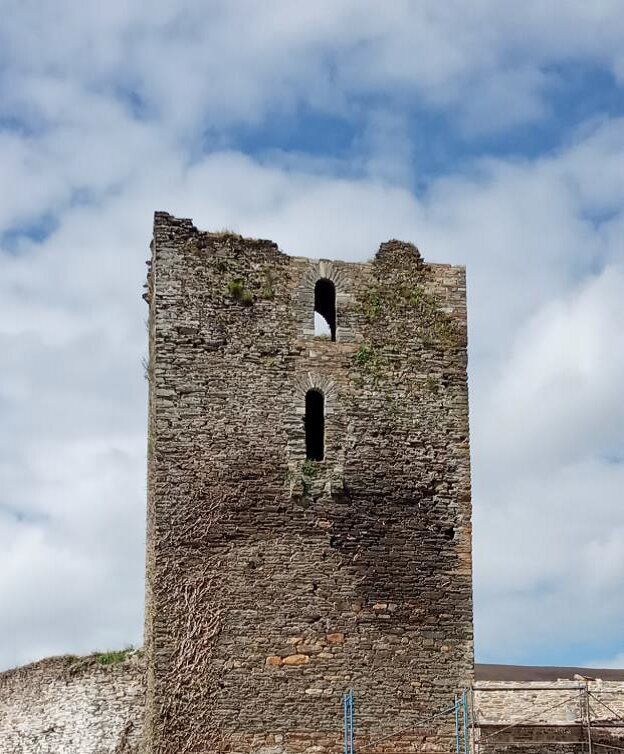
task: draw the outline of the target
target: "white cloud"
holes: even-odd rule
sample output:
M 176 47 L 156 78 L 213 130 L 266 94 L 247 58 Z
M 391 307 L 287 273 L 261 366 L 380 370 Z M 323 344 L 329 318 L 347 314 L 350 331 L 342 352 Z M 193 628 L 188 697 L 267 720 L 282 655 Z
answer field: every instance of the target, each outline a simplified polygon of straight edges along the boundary
M 619 399 L 624 368 L 624 333 L 620 325 L 624 318 L 624 269 L 607 267 L 598 278 L 592 279 L 579 290 L 573 290 L 562 300 L 556 299 L 544 305 L 519 333 L 512 352 L 497 376 L 497 383 L 488 395 L 486 405 L 482 406 L 484 419 L 482 442 L 487 448 L 485 459 L 503 465 L 507 476 L 516 469 L 523 474 L 527 466 L 537 471 L 556 463 L 570 463 L 592 454 L 608 454 L 609 448 L 624 446 L 624 406 Z
M 94 427 L 83 427 L 81 436 L 72 443 L 50 437 L 41 440 L 20 438 L 21 449 L 16 458 L 27 466 L 23 478 L 9 487 L 15 506 L 12 512 L 0 509 L 0 592 L 4 606 L 0 626 L 4 639 L 0 662 L 5 666 L 60 652 L 77 653 L 141 642 L 143 585 L 142 581 L 144 505 L 144 440 L 139 434 L 134 440 L 128 433 L 117 441 L 112 432 L 98 442 L 90 437 Z M 64 399 L 65 411 L 76 409 L 70 400 Z M 94 414 L 88 410 L 82 414 L 89 421 Z M 60 403 L 61 398 L 51 390 L 52 399 Z
M 211 2 L 209 12 L 203 2 L 160 0 L 151 3 L 149 14 L 141 7 L 115 3 L 83 2 L 79 9 L 71 2 L 48 4 L 6 1 L 2 39 L 3 58 L 12 64 L 3 92 L 6 107 L 15 108 L 16 98 L 28 112 L 40 112 L 44 120 L 56 95 L 52 83 L 74 80 L 90 93 L 138 95 L 142 107 L 178 134 L 196 134 L 203 124 L 209 129 L 240 122 L 253 123 L 303 104 L 331 112 L 348 112 L 358 95 L 380 95 L 406 105 L 417 99 L 432 107 L 453 108 L 469 128 L 490 130 L 537 119 L 545 110 L 544 90 L 558 65 L 572 61 L 605 66 L 618 76 L 622 76 L 624 9 L 616 0 L 588 3 L 579 0 L 553 5 L 534 0 L 512 8 L 492 0 L 412 3 L 402 0 L 380 5 L 372 0 L 323 0 L 307 7 L 283 1 Z M 28 82 L 41 85 L 38 93 L 22 91 Z
M 418 197 L 409 188 L 414 124 L 404 116 L 406 102 L 419 101 L 461 112 L 462 128 L 485 129 L 542 116 L 548 83 L 542 69 L 566 59 L 621 65 L 621 4 L 569 2 L 556 14 L 540 2 L 525 4 L 521 13 L 484 0 L 470 3 L 392 3 L 382 15 L 363 3 L 333 2 L 295 12 L 291 3 L 247 3 L 246 15 L 217 2 L 210 17 L 202 4 L 153 3 L 148 17 L 114 3 L 103 6 L 18 3 L 5 14 L 3 105 L 27 125 L 0 134 L 4 184 L 0 191 L 0 233 L 53 214 L 59 224 L 43 242 L 24 240 L 0 253 L 0 404 L 4 431 L 0 440 L 0 599 L 0 635 L 15 637 L 0 647 L 0 666 L 59 651 L 83 651 L 140 640 L 143 585 L 145 383 L 142 374 L 147 309 L 141 298 L 153 210 L 165 209 L 207 228 L 230 227 L 245 234 L 273 238 L 292 254 L 363 260 L 388 236 L 415 240 L 427 259 L 468 265 L 475 515 L 477 634 L 481 653 L 507 660 L 528 657 L 540 647 L 577 642 L 590 635 L 597 641 L 611 642 L 624 616 L 617 593 L 624 571 L 620 493 L 624 479 L 622 302 L 624 298 L 624 141 L 621 121 L 596 120 L 572 136 L 559 151 L 530 160 L 481 160 L 433 181 Z M 356 98 L 382 92 L 387 101 L 364 116 L 353 159 L 281 153 L 255 159 L 228 148 L 227 126 L 279 115 L 302 104 L 349 114 Z M 206 154 L 197 149 L 202 132 L 222 146 Z M 138 94 L 140 117 L 134 116 L 130 92 Z

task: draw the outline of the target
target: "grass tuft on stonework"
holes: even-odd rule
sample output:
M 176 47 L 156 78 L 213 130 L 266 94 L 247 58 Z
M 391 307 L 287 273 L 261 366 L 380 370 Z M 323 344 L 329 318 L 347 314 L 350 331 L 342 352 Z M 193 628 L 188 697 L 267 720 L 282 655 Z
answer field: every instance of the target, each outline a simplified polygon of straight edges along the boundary
M 97 662 L 102 665 L 111 665 L 123 662 L 134 652 L 134 648 L 130 646 L 122 650 L 115 650 L 106 652 L 96 653 L 94 655 Z
M 275 298 L 274 281 L 275 283 L 272 273 L 270 269 L 266 269 L 264 273 L 264 277 L 261 292 L 261 297 L 265 300 L 271 301 Z
M 234 279 L 228 282 L 227 289 L 229 294 L 232 298 L 245 306 L 250 306 L 253 302 L 253 296 L 251 292 L 245 288 L 243 281 L 239 279 Z
M 219 237 L 224 238 L 231 237 L 241 239 L 242 237 L 238 232 L 231 228 L 223 227 L 209 232 L 208 235 L 215 237 Z

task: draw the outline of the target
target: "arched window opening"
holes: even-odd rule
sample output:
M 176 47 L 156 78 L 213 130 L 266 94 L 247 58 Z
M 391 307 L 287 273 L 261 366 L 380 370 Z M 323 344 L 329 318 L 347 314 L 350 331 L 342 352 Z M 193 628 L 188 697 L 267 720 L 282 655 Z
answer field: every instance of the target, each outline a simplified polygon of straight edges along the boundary
M 307 459 L 317 461 L 322 461 L 324 457 L 324 396 L 322 392 L 315 389 L 311 389 L 306 393 L 305 406 L 306 457 Z
M 322 278 L 316 281 L 314 306 L 315 316 L 315 336 L 321 336 L 330 337 L 332 341 L 336 341 L 336 297 L 335 286 L 332 280 Z

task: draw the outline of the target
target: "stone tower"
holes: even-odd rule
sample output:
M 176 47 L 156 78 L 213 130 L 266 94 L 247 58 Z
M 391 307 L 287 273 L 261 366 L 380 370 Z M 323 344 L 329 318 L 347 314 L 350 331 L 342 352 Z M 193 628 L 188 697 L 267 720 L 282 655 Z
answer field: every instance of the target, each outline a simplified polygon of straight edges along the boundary
M 351 687 L 356 694 L 356 740 L 370 751 L 420 751 L 423 743 L 438 750 L 450 747 L 452 722 L 444 719 L 423 729 L 422 721 L 450 704 L 454 692 L 472 678 L 471 515 L 467 386 L 465 271 L 460 267 L 425 263 L 413 244 L 394 241 L 382 244 L 372 262 L 350 263 L 286 256 L 273 242 L 198 231 L 191 221 L 156 212 L 148 286 L 150 367 L 146 641 L 148 679 L 145 751 L 152 754 L 340 752 L 342 745 L 341 693 Z M 315 336 L 315 309 L 328 322 L 327 336 Z

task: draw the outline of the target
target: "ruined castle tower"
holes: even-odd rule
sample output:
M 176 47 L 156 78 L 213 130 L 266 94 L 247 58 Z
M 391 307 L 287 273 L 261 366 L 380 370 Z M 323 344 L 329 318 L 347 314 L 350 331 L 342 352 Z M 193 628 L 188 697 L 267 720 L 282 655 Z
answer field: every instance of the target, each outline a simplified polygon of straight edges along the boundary
M 356 695 L 356 742 L 370 751 L 419 751 L 424 744 L 439 751 L 451 747 L 452 722 L 421 723 L 450 704 L 455 690 L 469 684 L 472 674 L 471 517 L 466 356 L 465 269 L 424 262 L 414 245 L 396 241 L 384 243 L 370 263 L 346 263 L 287 256 L 273 242 L 198 231 L 191 222 L 157 212 L 148 285 L 150 358 L 149 460 L 146 637 L 148 684 L 145 749 L 150 754 L 339 752 L 342 746 L 342 693 L 351 687 Z M 324 337 L 315 332 L 315 312 L 328 323 Z

